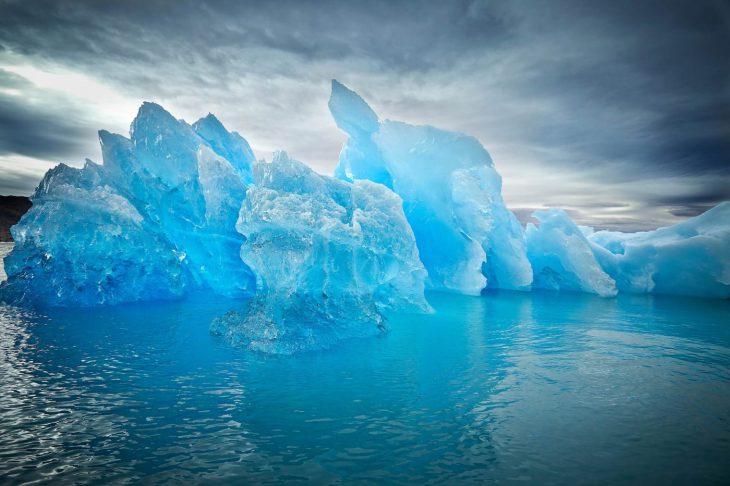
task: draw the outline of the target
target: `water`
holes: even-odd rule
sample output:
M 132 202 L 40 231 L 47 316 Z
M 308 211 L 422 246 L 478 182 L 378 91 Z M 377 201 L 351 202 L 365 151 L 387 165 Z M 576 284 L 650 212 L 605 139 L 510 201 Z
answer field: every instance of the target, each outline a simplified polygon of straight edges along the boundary
M 352 340 L 333 350 L 290 357 L 269 356 L 233 349 L 207 332 L 211 319 L 237 304 L 224 299 L 202 298 L 191 302 L 141 305 L 102 309 L 30 311 L 0 306 L 0 483 L 276 483 L 284 481 L 316 483 L 480 484 L 485 481 L 559 483 L 728 483 L 730 469 L 730 302 L 637 296 L 603 299 L 583 295 L 503 292 L 479 298 L 432 294 L 429 299 L 438 312 L 430 316 L 394 316 L 390 333 L 379 338 Z
M 9 254 L 13 247 L 13 242 L 0 242 L 0 282 L 4 281 L 7 277 L 4 269 L 4 265 L 2 263 L 4 258 Z

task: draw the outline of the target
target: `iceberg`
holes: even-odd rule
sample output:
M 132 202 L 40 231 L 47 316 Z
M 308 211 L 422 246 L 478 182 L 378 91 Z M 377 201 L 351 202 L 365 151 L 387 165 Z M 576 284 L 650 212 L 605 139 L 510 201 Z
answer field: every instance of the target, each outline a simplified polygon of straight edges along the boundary
M 501 195 L 501 178 L 494 168 L 490 155 L 475 138 L 460 133 L 444 131 L 430 126 L 415 126 L 400 122 L 381 119 L 359 95 L 333 79 L 329 108 L 337 126 L 350 136 L 340 154 L 335 176 L 346 181 L 369 180 L 390 188 L 402 198 L 404 211 L 415 236 L 421 258 L 428 272 L 428 284 L 430 288 L 477 295 L 485 288 L 529 290 L 532 279 L 532 268 L 527 258 L 523 229 L 512 212 L 507 209 Z
M 555 208 L 533 212 L 532 216 L 539 221 L 539 226 L 529 222 L 526 231 L 527 253 L 533 269 L 534 278 L 532 287 L 537 289 L 577 291 L 597 294 L 605 297 L 617 295 L 616 283 L 602 268 L 594 255 L 591 245 L 582 232 L 563 210 Z
M 174 298 L 183 296 L 191 281 L 181 255 L 148 219 L 113 187 L 102 182 L 104 175 L 103 168 L 89 160 L 83 169 L 75 169 L 62 164 L 49 171 L 35 192 L 32 208 L 12 230 L 16 245 L 4 263 L 9 279 L 3 285 L 3 298 L 17 302 L 30 301 L 53 305 L 75 304 L 80 305 L 108 304 L 139 300 Z
M 254 289 L 255 277 L 237 255 L 244 238 L 234 227 L 251 177 L 252 152 L 246 141 L 236 133 L 229 133 L 212 114 L 192 125 L 176 119 L 159 105 L 144 102 L 131 126 L 129 138 L 102 130 L 99 134 L 104 164 L 98 165 L 90 161 L 80 170 L 61 165 L 48 172 L 32 197 L 33 206 L 12 230 L 16 246 L 5 261 L 8 279 L 2 288 L 3 299 L 15 301 L 30 301 L 53 305 L 92 305 L 181 297 L 195 289 L 205 289 L 229 296 L 249 295 Z
M 587 237 L 596 258 L 606 273 L 614 279 L 620 292 L 673 294 L 705 297 L 730 298 L 730 202 L 723 202 L 702 214 L 672 226 L 646 232 L 628 233 L 601 231 L 590 233 Z
M 82 169 L 61 165 L 49 170 L 32 197 L 33 207 L 11 231 L 16 245 L 4 261 L 8 280 L 0 286 L 0 300 L 62 306 L 94 306 L 144 300 L 183 298 L 193 292 L 213 292 L 224 296 L 250 298 L 245 307 L 216 320 L 212 330 L 235 342 L 255 349 L 283 353 L 327 347 L 340 338 L 378 333 L 388 328 L 387 312 L 424 312 L 430 309 L 424 297 L 424 288 L 477 295 L 487 289 L 582 291 L 610 297 L 618 292 L 674 294 L 730 298 L 730 203 L 723 203 L 699 216 L 665 229 L 628 234 L 577 227 L 564 211 L 556 209 L 535 212 L 536 223 L 523 228 L 501 198 L 502 181 L 489 154 L 475 138 L 460 133 L 381 119 L 359 95 L 333 80 L 329 108 L 338 127 L 348 134 L 333 177 L 320 175 L 280 151 L 270 163 L 256 161 L 249 143 L 210 114 L 190 125 L 152 102 L 142 104 L 127 137 L 100 130 L 103 165 L 87 160 Z
M 414 232 L 422 260 L 429 274 L 428 285 L 434 289 L 477 295 L 485 288 L 570 290 L 592 293 L 607 297 L 622 292 L 644 293 L 649 292 L 727 298 L 730 294 L 730 233 L 730 203 L 724 203 L 698 217 L 668 228 L 633 234 L 579 229 L 564 211 L 555 209 L 534 213 L 539 225 L 529 224 L 525 231 L 504 204 L 501 194 L 501 180 L 487 151 L 473 137 L 428 126 L 415 126 L 400 122 L 381 119 L 360 96 L 333 79 L 329 108 L 337 126 L 349 136 L 341 151 L 335 176 L 344 180 L 368 180 L 385 185 L 402 197 L 406 216 Z
M 267 352 L 288 354 L 296 351 L 326 348 L 343 338 L 376 334 L 388 328 L 384 311 L 423 312 L 430 309 L 424 297 L 426 272 L 420 260 L 414 237 L 403 212 L 401 199 L 386 187 L 365 180 L 350 183 L 319 174 L 280 151 L 270 163 L 260 161 L 254 165 L 254 184 L 249 188 L 241 210 L 237 228 L 246 237 L 241 249 L 241 258 L 256 275 L 257 292 L 242 311 L 234 311 L 216 320 L 212 327 L 213 332 L 224 336 L 236 344 Z

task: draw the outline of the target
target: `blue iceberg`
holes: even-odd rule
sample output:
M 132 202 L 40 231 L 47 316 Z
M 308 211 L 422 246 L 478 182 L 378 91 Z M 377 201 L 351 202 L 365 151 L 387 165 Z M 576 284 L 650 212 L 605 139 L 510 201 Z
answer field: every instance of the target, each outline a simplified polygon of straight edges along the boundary
M 617 295 L 616 283 L 602 268 L 594 255 L 591 245 L 581 231 L 563 210 L 557 208 L 533 212 L 533 217 L 539 221 L 539 226 L 529 222 L 526 229 L 527 251 L 534 272 L 533 288 L 538 289 L 578 291 L 597 294 L 605 297 Z
M 132 125 L 129 138 L 103 131 L 99 132 L 104 164 L 100 166 L 90 161 L 80 170 L 61 165 L 48 172 L 33 196 L 33 207 L 12 230 L 16 246 L 5 261 L 8 281 L 2 285 L 5 300 L 30 301 L 53 305 L 92 305 L 181 297 L 194 289 L 207 289 L 221 294 L 235 296 L 251 294 L 255 277 L 237 255 L 244 238 L 234 227 L 251 177 L 252 152 L 246 141 L 236 133 L 229 133 L 211 114 L 191 126 L 175 118 L 157 104 L 144 103 Z
M 32 197 L 33 207 L 12 230 L 16 245 L 4 262 L 8 279 L 0 288 L 2 300 L 62 306 L 86 306 L 146 300 L 183 298 L 193 292 L 210 292 L 233 297 L 250 297 L 245 306 L 216 320 L 211 329 L 240 345 L 278 354 L 326 347 L 345 337 L 376 334 L 388 328 L 387 312 L 428 312 L 424 288 L 475 295 L 492 288 L 523 290 L 540 289 L 587 292 L 609 297 L 619 292 L 678 294 L 730 298 L 730 203 L 724 203 L 696 218 L 656 231 L 628 234 L 577 227 L 562 209 L 535 212 L 536 223 L 523 228 L 501 198 L 502 182 L 487 151 L 473 136 L 381 119 L 360 96 L 333 80 L 329 107 L 337 125 L 349 135 L 333 177 L 320 175 L 280 151 L 271 162 L 256 162 L 250 146 L 238 133 L 230 132 L 211 114 L 190 125 L 152 103 L 143 103 L 127 137 L 100 130 L 103 166 L 88 160 L 81 170 L 61 164 L 48 172 Z
M 607 274 L 613 278 L 621 292 L 671 294 L 723 298 L 730 298 L 730 202 L 724 202 L 702 214 L 672 226 L 646 232 L 628 233 L 605 231 L 591 232 L 587 237 L 597 260 Z
M 336 124 L 350 136 L 341 152 L 335 175 L 344 180 L 370 180 L 390 188 L 402 198 L 405 213 L 415 235 L 421 258 L 429 274 L 428 284 L 431 288 L 477 295 L 485 288 L 499 288 L 528 290 L 532 281 L 532 269 L 527 258 L 523 230 L 513 213 L 507 209 L 501 195 L 501 178 L 494 168 L 490 155 L 475 138 L 460 133 L 444 131 L 430 126 L 414 126 L 399 122 L 380 119 L 361 97 L 333 79 L 329 107 Z
M 3 285 L 3 297 L 18 301 L 31 301 L 54 305 L 84 305 L 107 304 L 140 300 L 174 298 L 184 295 L 191 282 L 184 261 L 184 257 L 134 205 L 112 186 L 105 183 L 105 172 L 101 166 L 88 161 L 82 170 L 60 165 L 49 171 L 35 192 L 32 208 L 12 230 L 16 245 L 4 263 L 9 279 Z
M 256 275 L 257 293 L 243 312 L 234 311 L 216 320 L 212 326 L 213 332 L 224 336 L 236 344 L 267 352 L 282 353 L 324 348 L 343 338 L 376 334 L 388 328 L 383 311 L 423 312 L 429 310 L 424 294 L 426 272 L 420 260 L 414 237 L 403 212 L 401 199 L 386 187 L 368 181 L 346 182 L 318 174 L 279 151 L 271 163 L 259 162 L 254 166 L 254 185 L 249 189 L 241 210 L 237 228 L 246 237 L 241 249 L 241 258 Z

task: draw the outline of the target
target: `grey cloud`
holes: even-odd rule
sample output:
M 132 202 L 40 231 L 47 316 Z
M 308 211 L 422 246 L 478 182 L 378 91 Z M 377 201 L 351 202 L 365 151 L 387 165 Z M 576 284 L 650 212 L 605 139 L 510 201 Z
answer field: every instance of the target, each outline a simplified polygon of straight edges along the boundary
M 34 63 L 59 63 L 88 74 L 134 99 L 159 101 L 177 116 L 192 120 L 210 111 L 247 138 L 260 157 L 280 147 L 324 172 L 332 171 L 344 137 L 333 124 L 326 109 L 329 78 L 339 78 L 366 98 L 381 116 L 464 131 L 477 136 L 494 155 L 498 170 L 504 169 L 507 200 L 516 206 L 567 203 L 585 223 L 618 225 L 645 227 L 675 221 L 699 203 L 658 200 L 649 189 L 656 178 L 670 177 L 686 186 L 681 195 L 700 198 L 707 190 L 698 181 L 711 176 L 730 186 L 730 69 L 724 52 L 730 43 L 730 7 L 721 1 L 565 2 L 536 3 L 471 1 L 441 2 L 225 2 L 110 2 L 82 1 L 71 4 L 0 0 L 0 52 L 17 54 Z M 28 141 L 41 127 L 60 136 L 39 142 L 36 155 L 82 158 L 80 138 L 95 128 L 114 128 L 84 112 L 59 120 L 61 102 L 50 102 L 45 106 L 2 105 L 1 119 L 18 118 L 14 150 L 29 153 Z M 549 184 L 540 184 L 547 174 L 556 175 Z M 600 207 L 606 201 L 624 206 Z
M 606 209 L 627 208 L 631 206 L 625 203 L 617 202 L 597 202 L 590 201 L 586 202 L 583 202 L 575 206 L 582 208 L 591 209 Z M 545 204 L 544 207 L 558 207 L 558 208 L 570 206 L 576 204 L 572 203 L 554 203 Z
M 75 106 L 61 100 L 45 96 L 23 77 L 11 72 L 0 69 L 0 155 L 15 154 L 42 159 L 62 159 L 76 155 L 79 149 L 89 147 L 89 141 L 94 139 L 95 131 L 87 125 L 87 121 Z M 10 94 L 2 89 L 20 90 L 24 95 Z
M 397 70 L 437 68 L 484 44 L 499 41 L 508 35 L 507 16 L 496 7 L 476 9 L 467 0 L 445 3 L 425 2 L 344 2 L 330 1 L 307 3 L 295 1 L 273 2 L 133 2 L 119 3 L 88 1 L 65 5 L 54 2 L 25 2 L 5 1 L 2 29 L 17 35 L 1 41 L 22 53 L 66 58 L 87 64 L 91 55 L 106 55 L 136 61 L 159 61 L 157 54 L 174 50 L 174 62 L 187 62 L 197 55 L 217 57 L 217 51 L 233 48 L 262 47 L 292 54 L 307 60 L 322 59 L 339 60 L 345 57 L 364 57 L 378 60 L 382 66 Z M 150 44 L 152 39 L 164 40 L 160 43 Z
M 0 88 L 13 89 L 27 88 L 30 84 L 24 78 L 14 73 L 0 68 Z
M 693 217 L 699 215 L 715 206 L 713 205 L 690 205 L 677 209 L 671 209 L 670 212 L 673 215 L 679 217 Z
M 26 195 L 35 190 L 39 182 L 38 176 L 33 174 L 29 174 L 25 172 L 17 172 L 10 170 L 4 170 L 2 179 L 0 177 L 0 194 L 5 195 L 10 194 L 14 195 L 17 194 Z
M 701 192 L 692 192 L 684 194 L 667 194 L 651 198 L 650 202 L 657 205 L 680 206 L 684 205 L 691 209 L 697 205 L 715 205 L 720 202 L 730 199 L 730 185 L 727 185 L 723 180 L 718 180 L 716 183 L 703 187 Z
M 7 154 L 16 154 L 43 159 L 63 159 L 67 157 L 73 157 L 81 147 L 87 147 L 89 138 L 94 139 L 94 130 L 87 130 L 74 124 L 74 120 L 69 120 L 61 114 L 54 114 L 49 112 L 46 107 L 42 109 L 28 106 L 14 99 L 0 94 L 0 155 Z

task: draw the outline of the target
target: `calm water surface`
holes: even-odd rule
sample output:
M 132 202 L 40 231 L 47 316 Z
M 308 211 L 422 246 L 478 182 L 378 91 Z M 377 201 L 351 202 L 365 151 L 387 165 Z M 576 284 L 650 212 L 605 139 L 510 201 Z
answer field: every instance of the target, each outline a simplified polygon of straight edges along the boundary
M 728 483 L 730 472 L 730 302 L 636 296 L 604 299 L 581 295 L 495 293 L 479 298 L 431 294 L 435 315 L 393 317 L 391 333 L 378 338 L 353 340 L 333 350 L 290 357 L 267 356 L 234 349 L 207 332 L 211 319 L 237 305 L 229 300 L 202 298 L 191 302 L 140 305 L 94 310 L 29 310 L 0 306 L 0 483 L 273 483 L 282 481 L 318 483 L 479 484 L 483 481 L 561 483 Z

